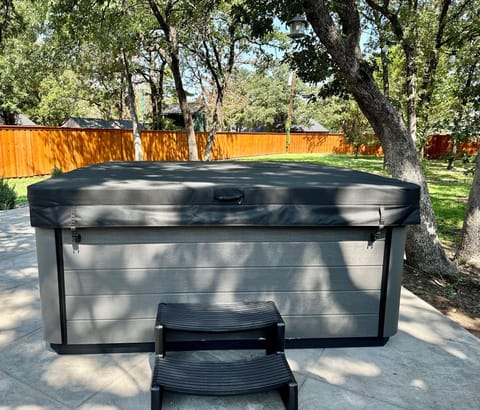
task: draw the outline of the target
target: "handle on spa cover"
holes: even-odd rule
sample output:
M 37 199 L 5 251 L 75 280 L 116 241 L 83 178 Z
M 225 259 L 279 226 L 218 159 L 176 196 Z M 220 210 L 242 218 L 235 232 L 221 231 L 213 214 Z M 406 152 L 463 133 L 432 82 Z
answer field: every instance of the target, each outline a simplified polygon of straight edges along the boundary
M 220 189 L 216 189 L 214 192 L 214 199 L 221 202 L 230 202 L 228 203 L 235 202 L 241 204 L 244 198 L 244 192 L 238 189 L 232 188 L 222 188 Z

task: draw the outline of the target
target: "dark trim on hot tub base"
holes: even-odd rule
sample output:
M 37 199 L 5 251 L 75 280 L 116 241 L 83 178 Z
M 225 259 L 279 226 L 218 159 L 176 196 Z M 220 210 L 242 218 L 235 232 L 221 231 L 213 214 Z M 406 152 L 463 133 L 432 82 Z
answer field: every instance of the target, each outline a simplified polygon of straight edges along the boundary
M 149 343 L 123 343 L 101 344 L 57 344 L 51 343 L 50 346 L 57 354 L 92 354 L 115 353 L 135 353 L 154 352 L 154 342 Z
M 390 337 L 356 337 L 352 338 L 323 338 L 301 339 L 286 339 L 285 347 L 291 349 L 321 348 L 369 347 L 373 347 L 384 346 L 388 341 Z
M 123 343 L 101 344 L 50 344 L 51 348 L 59 354 L 91 354 L 114 353 L 137 353 L 154 352 L 154 342 L 145 342 L 143 343 Z M 288 349 L 327 348 L 358 347 L 367 347 L 384 346 L 388 341 L 389 337 L 359 337 L 355 338 L 321 338 L 299 339 L 286 339 L 285 346 Z M 261 340 L 222 340 L 220 341 L 177 341 L 173 343 L 167 343 L 167 350 L 174 351 L 197 350 L 217 350 L 240 349 L 265 349 L 265 341 Z

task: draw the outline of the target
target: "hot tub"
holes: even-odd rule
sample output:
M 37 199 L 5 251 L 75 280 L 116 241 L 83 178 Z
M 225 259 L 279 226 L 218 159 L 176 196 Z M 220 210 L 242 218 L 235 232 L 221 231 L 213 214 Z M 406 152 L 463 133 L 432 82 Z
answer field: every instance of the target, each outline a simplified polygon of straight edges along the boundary
M 404 249 L 407 225 L 419 223 L 419 186 L 371 174 L 307 163 L 246 162 L 110 162 L 81 168 L 28 187 L 31 223 L 35 227 L 42 311 L 45 339 L 57 352 L 153 350 L 153 329 L 157 305 L 161 302 L 219 302 L 273 300 L 286 322 L 286 347 L 307 347 L 335 345 L 377 345 L 385 343 L 397 330 Z

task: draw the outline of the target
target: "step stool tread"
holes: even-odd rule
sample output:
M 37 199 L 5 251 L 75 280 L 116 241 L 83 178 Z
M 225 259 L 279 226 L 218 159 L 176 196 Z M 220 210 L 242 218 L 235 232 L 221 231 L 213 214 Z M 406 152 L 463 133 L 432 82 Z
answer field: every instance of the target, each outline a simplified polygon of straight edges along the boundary
M 283 321 L 274 303 L 270 301 L 264 302 L 247 302 L 216 304 L 186 303 L 160 303 L 158 307 L 156 325 L 162 325 L 170 329 L 194 332 L 226 332 L 259 329 L 272 326 Z
M 196 361 L 195 362 L 176 359 L 169 357 L 156 357 L 151 387 L 158 386 L 168 391 L 191 394 L 206 395 L 230 395 L 263 392 L 281 388 L 291 383 L 296 383 L 284 354 L 274 354 L 254 358 L 246 361 L 224 362 Z

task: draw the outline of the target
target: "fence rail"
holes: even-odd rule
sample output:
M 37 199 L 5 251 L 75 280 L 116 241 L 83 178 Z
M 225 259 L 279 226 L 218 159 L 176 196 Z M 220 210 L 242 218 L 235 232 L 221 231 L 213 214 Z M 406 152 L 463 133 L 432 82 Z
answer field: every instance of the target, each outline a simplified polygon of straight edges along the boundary
M 7 178 L 50 174 L 55 167 L 67 171 L 94 163 L 110 161 L 129 161 L 134 159 L 132 130 L 35 127 L 14 127 L 2 126 L 0 130 L 0 177 Z M 267 154 L 278 154 L 286 152 L 286 135 L 278 133 L 218 133 L 213 148 L 212 158 L 216 160 Z M 145 160 L 188 160 L 187 138 L 185 132 L 171 131 L 141 131 Z M 288 149 L 288 153 L 327 153 L 350 154 L 354 152 L 352 146 L 346 142 L 342 134 L 334 133 L 293 133 Z M 440 150 L 448 149 L 448 144 L 439 135 L 427 151 L 428 157 L 438 157 Z M 382 155 L 380 144 L 370 144 L 360 148 L 360 154 Z M 199 149 L 199 157 L 203 158 L 205 145 L 208 135 L 204 133 L 197 133 L 197 142 Z M 476 147 L 470 147 L 472 152 Z

